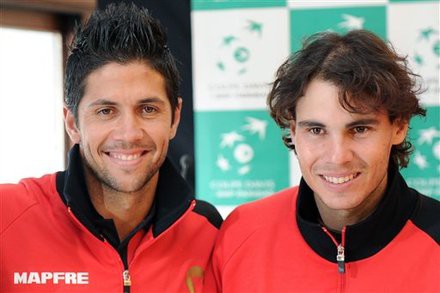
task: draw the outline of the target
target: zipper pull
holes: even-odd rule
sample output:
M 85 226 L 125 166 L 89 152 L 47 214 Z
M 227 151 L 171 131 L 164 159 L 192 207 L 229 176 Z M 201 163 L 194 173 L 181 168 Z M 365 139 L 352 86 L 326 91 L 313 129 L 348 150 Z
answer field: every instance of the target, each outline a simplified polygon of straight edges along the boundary
M 337 262 L 338 270 L 339 273 L 345 273 L 346 269 L 345 268 L 345 250 L 344 246 L 345 246 L 346 229 L 345 225 L 342 229 L 341 234 L 342 240 L 340 244 L 339 245 L 335 237 L 330 233 L 326 227 L 322 226 L 322 230 L 329 236 L 332 241 L 337 247 L 337 254 L 336 258 Z
M 131 285 L 131 280 L 130 275 L 128 270 L 124 270 L 123 273 L 123 281 L 124 287 L 130 287 Z
M 337 254 L 338 272 L 341 273 L 345 273 L 345 257 L 344 246 L 341 244 L 339 244 L 337 248 Z

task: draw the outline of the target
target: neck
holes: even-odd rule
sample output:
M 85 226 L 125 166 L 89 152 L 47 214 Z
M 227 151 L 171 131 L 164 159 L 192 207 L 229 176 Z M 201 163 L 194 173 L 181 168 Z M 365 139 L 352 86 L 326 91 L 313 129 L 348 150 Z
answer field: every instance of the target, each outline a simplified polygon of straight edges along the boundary
M 87 180 L 88 189 L 91 201 L 97 212 L 105 219 L 112 219 L 115 225 L 119 238 L 121 241 L 126 238 L 131 231 L 138 225 L 139 225 L 149 212 L 153 202 L 159 175 L 157 172 L 144 187 L 138 191 L 130 193 L 126 193 L 117 191 L 97 182 L 92 183 Z
M 387 177 L 386 175 L 379 185 L 357 206 L 353 208 L 349 209 L 333 209 L 329 207 L 323 202 L 320 199 L 319 195 L 314 194 L 315 201 L 322 221 L 325 226 L 331 230 L 336 231 L 342 231 L 343 227 L 356 224 L 360 222 L 365 219 L 373 213 L 385 193 L 387 184 Z

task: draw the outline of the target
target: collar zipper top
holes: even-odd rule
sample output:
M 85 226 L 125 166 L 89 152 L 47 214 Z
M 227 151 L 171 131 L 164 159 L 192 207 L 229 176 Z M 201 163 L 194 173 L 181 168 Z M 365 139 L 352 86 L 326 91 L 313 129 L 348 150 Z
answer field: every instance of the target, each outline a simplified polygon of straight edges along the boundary
M 332 242 L 336 245 L 337 249 L 337 253 L 336 258 L 338 266 L 338 272 L 342 274 L 345 273 L 345 237 L 346 227 L 344 226 L 342 230 L 342 235 L 341 243 L 338 244 L 338 243 L 335 237 L 329 232 L 327 228 L 323 226 L 322 228 L 325 233 L 331 238 Z

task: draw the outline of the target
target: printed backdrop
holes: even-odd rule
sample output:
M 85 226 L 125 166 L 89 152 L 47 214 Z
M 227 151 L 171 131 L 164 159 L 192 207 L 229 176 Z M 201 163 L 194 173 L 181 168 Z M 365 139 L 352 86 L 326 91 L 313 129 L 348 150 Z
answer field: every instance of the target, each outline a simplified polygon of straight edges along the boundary
M 196 174 L 196 195 L 218 206 L 224 215 L 239 204 L 260 198 L 282 189 L 299 183 L 300 173 L 296 158 L 281 143 L 281 132 L 267 113 L 265 99 L 277 69 L 290 53 L 299 49 L 302 39 L 316 32 L 327 30 L 343 33 L 353 29 L 369 29 L 386 40 L 390 40 L 399 53 L 408 56 L 411 68 L 423 77 L 423 85 L 426 90 L 420 97 L 428 112 L 427 119 L 413 119 L 410 134 L 415 149 L 410 166 L 402 172 L 411 186 L 430 196 L 440 199 L 440 109 L 439 85 L 440 53 L 439 28 L 439 1 L 373 1 L 350 1 L 346 0 L 332 1 L 240 0 L 193 0 L 191 17 L 192 25 L 193 82 L 194 92 Z

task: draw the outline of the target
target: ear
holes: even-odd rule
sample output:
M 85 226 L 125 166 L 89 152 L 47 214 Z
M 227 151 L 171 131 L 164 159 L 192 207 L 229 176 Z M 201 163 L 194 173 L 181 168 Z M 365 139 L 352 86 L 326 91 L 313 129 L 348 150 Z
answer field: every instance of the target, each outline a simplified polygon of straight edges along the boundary
M 174 138 L 176 134 L 178 126 L 179 126 L 181 114 L 182 104 L 183 102 L 181 97 L 178 97 L 178 102 L 175 110 L 174 111 L 174 121 L 173 121 L 171 126 L 169 140 L 170 138 L 170 140 Z
M 74 144 L 76 144 L 80 142 L 80 133 L 73 114 L 65 105 L 63 109 L 65 128 L 71 140 Z
M 394 128 L 393 129 L 392 145 L 397 145 L 403 142 L 407 135 L 408 130 L 409 126 L 408 121 L 402 120 L 395 120 L 393 123 Z

